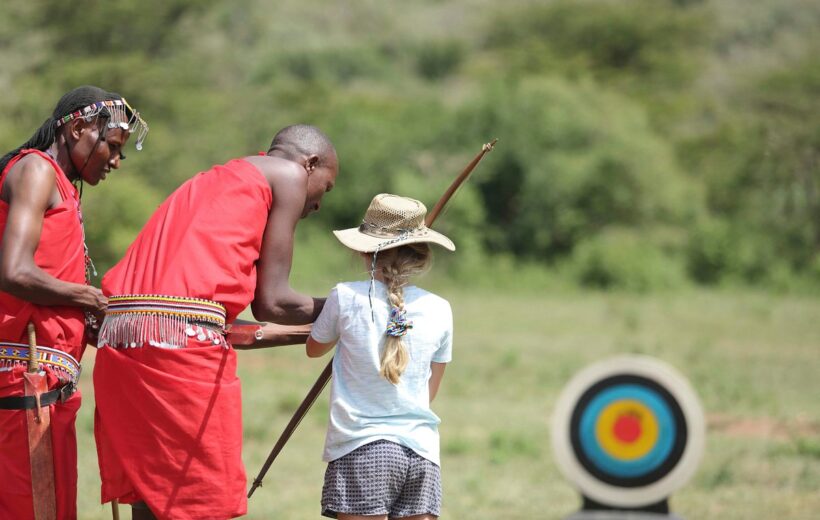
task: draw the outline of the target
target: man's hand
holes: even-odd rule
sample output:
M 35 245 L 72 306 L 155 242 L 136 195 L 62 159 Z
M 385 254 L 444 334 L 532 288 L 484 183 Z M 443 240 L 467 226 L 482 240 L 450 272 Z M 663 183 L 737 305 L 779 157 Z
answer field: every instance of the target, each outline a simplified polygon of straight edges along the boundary
M 99 288 L 90 285 L 86 287 L 86 297 L 87 302 L 83 305 L 85 309 L 93 314 L 101 320 L 103 319 L 107 308 L 108 299 Z

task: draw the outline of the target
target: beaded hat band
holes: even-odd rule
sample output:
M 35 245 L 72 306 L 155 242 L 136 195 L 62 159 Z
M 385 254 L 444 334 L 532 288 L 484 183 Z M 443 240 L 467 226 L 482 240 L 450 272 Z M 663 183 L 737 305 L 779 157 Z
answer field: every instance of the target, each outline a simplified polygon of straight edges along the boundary
M 70 121 L 82 117 L 89 121 L 93 118 L 102 115 L 104 110 L 108 119 L 107 128 L 112 129 L 117 128 L 136 135 L 136 141 L 135 146 L 137 150 L 142 150 L 142 146 L 149 129 L 147 123 L 141 118 L 140 114 L 131 107 L 124 98 L 123 99 L 99 101 L 74 112 L 58 118 L 56 124 L 58 128 Z

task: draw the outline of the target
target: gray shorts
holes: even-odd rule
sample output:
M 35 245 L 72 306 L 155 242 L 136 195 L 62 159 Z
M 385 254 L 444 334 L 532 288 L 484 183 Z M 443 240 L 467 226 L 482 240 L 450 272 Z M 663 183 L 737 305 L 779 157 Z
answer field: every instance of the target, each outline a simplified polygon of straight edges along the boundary
M 337 519 L 337 513 L 361 515 L 387 515 L 391 518 L 428 514 L 439 516 L 441 505 L 441 479 L 439 466 L 417 454 L 411 449 L 386 440 L 378 440 L 360 447 L 344 456 L 329 463 L 326 471 L 321 503 L 323 516 Z

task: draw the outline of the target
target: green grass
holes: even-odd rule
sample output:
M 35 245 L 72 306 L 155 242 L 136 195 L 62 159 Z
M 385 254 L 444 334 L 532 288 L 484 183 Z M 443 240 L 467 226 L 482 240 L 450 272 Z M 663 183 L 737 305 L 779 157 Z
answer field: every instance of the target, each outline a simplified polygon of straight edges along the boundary
M 441 418 L 444 494 L 443 518 L 562 518 L 577 509 L 580 498 L 558 471 L 550 447 L 549 419 L 558 393 L 574 372 L 603 357 L 626 352 L 649 354 L 670 363 L 687 376 L 701 398 L 710 424 L 704 458 L 694 479 L 670 498 L 673 510 L 688 519 L 812 519 L 820 507 L 820 400 L 820 299 L 749 292 L 684 292 L 646 295 L 593 293 L 566 291 L 559 294 L 476 292 L 431 287 L 453 303 L 456 327 L 454 358 L 434 407 Z M 306 359 L 300 347 L 240 353 L 245 429 L 244 458 L 249 479 L 254 477 L 291 414 L 327 361 Z M 249 518 L 317 519 L 324 464 L 320 461 L 328 402 L 325 394 L 306 418 L 249 503 Z M 80 459 L 80 519 L 110 518 L 109 508 L 98 505 L 99 483 L 92 433 L 93 399 L 90 379 L 94 352 L 88 352 L 83 380 L 85 400 L 78 423 Z

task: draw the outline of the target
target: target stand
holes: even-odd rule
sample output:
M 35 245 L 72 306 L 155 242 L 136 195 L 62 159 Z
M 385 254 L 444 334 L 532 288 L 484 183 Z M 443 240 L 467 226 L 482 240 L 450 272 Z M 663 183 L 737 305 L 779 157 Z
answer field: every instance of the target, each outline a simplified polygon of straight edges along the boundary
M 552 420 L 552 446 L 559 468 L 564 475 L 580 492 L 583 498 L 582 509 L 565 520 L 640 520 L 681 519 L 669 512 L 668 497 L 688 480 L 695 471 L 703 452 L 705 437 L 704 415 L 698 398 L 685 378 L 669 365 L 647 356 L 623 356 L 602 361 L 589 366 L 574 376 L 566 386 L 559 397 Z

